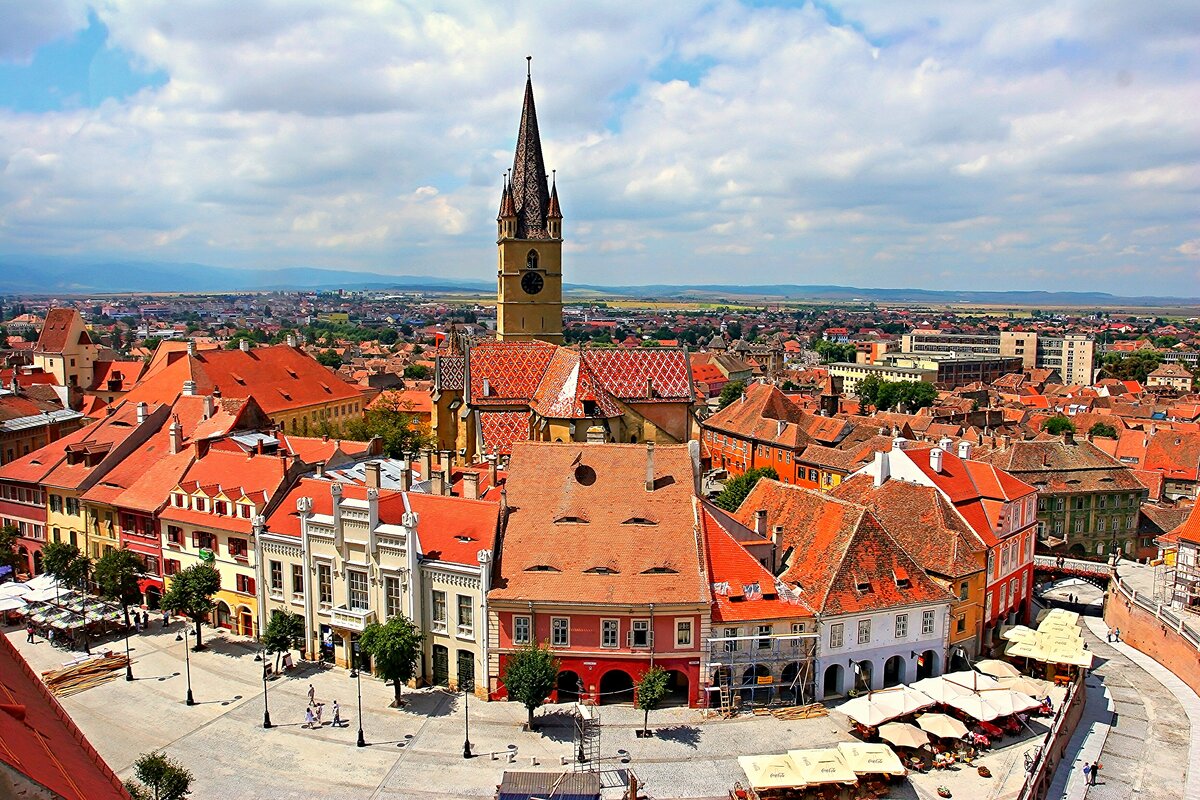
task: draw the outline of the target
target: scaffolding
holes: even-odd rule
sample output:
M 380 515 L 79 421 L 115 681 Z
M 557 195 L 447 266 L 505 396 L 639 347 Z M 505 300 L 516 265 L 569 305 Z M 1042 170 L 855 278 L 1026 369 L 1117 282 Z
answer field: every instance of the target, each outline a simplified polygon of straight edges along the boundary
M 746 707 L 806 705 L 815 697 L 815 660 L 819 635 L 815 633 L 788 633 L 708 638 L 708 657 L 701 674 L 704 690 L 701 703 L 724 716 L 729 716 Z
M 574 739 L 575 751 L 574 772 L 600 772 L 600 742 L 601 728 L 599 710 L 597 706 L 577 702 L 574 711 Z

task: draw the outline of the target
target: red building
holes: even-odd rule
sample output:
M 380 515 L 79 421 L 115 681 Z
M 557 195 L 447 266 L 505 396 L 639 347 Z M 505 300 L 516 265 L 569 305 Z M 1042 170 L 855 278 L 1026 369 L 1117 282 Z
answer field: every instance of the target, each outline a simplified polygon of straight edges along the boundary
M 490 696 L 506 697 L 502 681 L 506 659 L 515 647 L 532 642 L 547 643 L 561 660 L 556 698 L 584 697 L 602 703 L 631 702 L 635 683 L 652 663 L 670 671 L 675 700 L 697 706 L 703 633 L 710 623 L 710 593 L 698 546 L 699 503 L 695 495 L 697 467 L 687 446 L 515 442 L 507 480 L 508 518 L 488 603 L 495 646 L 489 652 Z
M 0 469 L 0 525 L 15 527 L 21 532 L 17 552 L 25 561 L 17 570 L 31 576 L 42 572 L 41 549 L 46 539 L 46 524 L 47 514 L 43 491 L 39 484 L 40 477 L 50 468 L 27 456 Z

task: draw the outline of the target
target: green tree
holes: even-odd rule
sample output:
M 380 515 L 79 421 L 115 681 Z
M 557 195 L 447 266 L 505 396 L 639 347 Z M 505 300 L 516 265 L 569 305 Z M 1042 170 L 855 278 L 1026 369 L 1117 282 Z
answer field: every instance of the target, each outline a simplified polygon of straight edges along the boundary
M 902 381 L 900 391 L 900 404 L 907 412 L 912 413 L 922 408 L 932 406 L 937 399 L 937 390 L 933 384 L 922 381 Z
M 1090 436 L 1114 439 L 1119 438 L 1117 430 L 1113 425 L 1102 422 L 1096 422 L 1091 427 L 1088 432 Z
M 130 624 L 128 609 L 129 605 L 140 601 L 141 595 L 139 580 L 145 569 L 142 558 L 132 551 L 124 549 L 113 549 L 104 554 L 95 564 L 93 574 L 101 596 L 121 604 L 123 609 L 126 627 Z
M 857 351 L 855 345 L 850 343 L 838 343 L 822 339 L 816 342 L 814 349 L 821 358 L 822 363 L 840 363 L 844 362 L 855 363 Z
M 396 708 L 402 705 L 402 685 L 413 678 L 420 653 L 423 634 L 413 622 L 402 616 L 397 615 L 389 618 L 384 624 L 374 623 L 367 626 L 360 638 L 360 648 L 373 659 L 375 670 L 380 677 L 393 682 Z
M 1070 419 L 1062 415 L 1056 415 L 1047 419 L 1042 426 L 1043 431 L 1052 435 L 1059 435 L 1075 432 L 1075 425 Z
M 304 622 L 303 617 L 288 610 L 275 609 L 272 613 L 262 638 L 262 643 L 269 653 L 274 653 L 276 657 L 275 669 L 278 673 L 280 659 L 283 654 L 293 649 L 302 647 L 304 642 Z
M 424 380 L 430 377 L 430 370 L 426 365 L 420 364 L 410 364 L 405 367 L 403 374 L 405 378 L 416 380 Z
M 206 563 L 197 563 L 178 572 L 172 578 L 170 584 L 161 601 L 162 608 L 191 618 L 195 624 L 196 642 L 196 649 L 201 648 L 201 624 L 204 617 L 214 609 L 213 595 L 221 588 L 220 573 L 212 566 Z
M 13 525 L 5 525 L 0 528 L 0 566 L 7 566 L 12 568 L 14 580 L 16 572 L 28 569 L 28 560 L 18 552 L 18 544 L 20 536 L 19 529 Z
M 195 776 L 179 762 L 166 756 L 162 751 L 143 754 L 135 761 L 134 771 L 137 781 L 129 780 L 125 781 L 125 787 L 135 800 L 180 800 L 191 793 L 190 787 Z
M 736 511 L 746 497 L 760 479 L 766 478 L 778 480 L 778 473 L 771 467 L 763 467 L 750 470 L 741 475 L 726 481 L 724 488 L 713 501 L 716 506 L 732 512 Z
M 643 737 L 648 736 L 648 718 L 649 712 L 658 708 L 668 693 L 670 676 L 668 672 L 658 665 L 654 665 L 644 672 L 636 685 L 635 698 L 635 707 L 644 711 Z
M 723 409 L 740 398 L 745 394 L 746 388 L 745 381 L 739 380 L 727 382 L 721 390 L 718 400 L 718 405 L 719 409 Z
M 79 586 L 85 581 L 90 565 L 86 557 L 77 546 L 68 542 L 48 542 L 42 549 L 44 571 L 52 576 L 59 582 L 72 586 Z
M 1161 354 L 1153 350 L 1139 350 L 1122 357 L 1121 353 L 1111 352 L 1105 355 L 1103 361 L 1103 372 L 1108 377 L 1120 380 L 1135 380 L 1144 384 L 1149 373 L 1154 371 L 1161 363 L 1162 359 Z
M 507 658 L 502 679 L 509 698 L 523 704 L 528 712 L 528 727 L 531 732 L 534 728 L 534 711 L 543 704 L 555 686 L 560 666 L 560 662 L 548 645 L 531 643 L 520 647 Z
M 342 437 L 357 441 L 368 441 L 377 436 L 382 440 L 383 454 L 391 458 L 403 458 L 406 454 L 416 452 L 431 445 L 432 436 L 427 425 L 416 417 L 394 394 L 375 401 L 363 417 L 348 420 L 342 427 Z
M 866 405 L 878 407 L 879 395 L 883 382 L 877 375 L 869 375 L 857 384 L 856 392 L 861 402 Z
M 320 352 L 316 355 L 315 360 L 322 365 L 335 370 L 339 368 L 343 362 L 341 356 L 333 350 L 328 349 Z

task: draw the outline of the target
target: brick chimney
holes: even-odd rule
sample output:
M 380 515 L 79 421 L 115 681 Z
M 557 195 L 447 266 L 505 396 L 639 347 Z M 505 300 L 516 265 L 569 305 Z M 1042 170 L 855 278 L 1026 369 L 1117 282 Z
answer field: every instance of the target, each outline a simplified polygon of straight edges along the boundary
M 168 430 L 170 442 L 170 452 L 172 455 L 177 454 L 182 451 L 182 427 L 177 417 L 173 417 Z
M 367 487 L 376 489 L 380 489 L 381 471 L 380 463 L 376 461 L 372 461 L 365 464 L 365 482 Z
M 209 419 L 214 415 L 215 407 L 214 398 L 210 395 L 205 395 L 203 398 L 203 413 L 204 419 Z
M 439 471 L 433 471 L 429 479 L 430 494 L 435 495 L 442 495 L 444 492 L 444 483 L 445 483 L 442 471 L 438 470 Z
M 655 487 L 654 441 L 646 441 L 646 475 L 645 488 L 647 492 L 653 492 Z
M 755 530 L 758 535 L 764 538 L 767 536 L 767 509 L 758 509 L 755 513 Z
M 489 476 L 489 485 L 495 487 L 498 482 L 498 470 L 497 466 L 498 458 L 494 453 L 487 457 Z
M 449 496 L 452 494 L 452 488 L 453 476 L 451 467 L 449 463 L 444 462 L 441 470 L 442 480 L 442 495 Z
M 471 500 L 476 500 L 479 496 L 479 473 L 474 471 L 468 471 L 463 474 L 463 498 Z
M 411 462 L 407 461 L 400 461 L 400 491 L 406 492 L 411 490 L 412 478 Z
M 432 451 L 428 449 L 422 449 L 419 456 L 420 476 L 421 480 L 430 480 L 432 477 Z

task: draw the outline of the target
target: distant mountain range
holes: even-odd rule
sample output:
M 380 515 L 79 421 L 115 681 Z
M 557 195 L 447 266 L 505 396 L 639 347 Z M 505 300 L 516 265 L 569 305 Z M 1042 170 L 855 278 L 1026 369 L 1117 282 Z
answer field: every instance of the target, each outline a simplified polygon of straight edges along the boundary
M 94 262 L 67 258 L 0 256 L 0 294 L 57 295 L 144 292 L 148 293 L 327 290 L 395 290 L 478 293 L 494 291 L 495 281 L 346 271 L 301 267 L 259 270 L 231 268 L 192 263 L 162 263 L 127 261 Z M 616 298 L 635 299 L 674 299 L 710 302 L 722 300 L 732 302 L 786 300 L 849 302 L 1012 305 L 1025 307 L 1200 306 L 1200 299 L 1156 296 L 1124 297 L 1102 292 L 1002 291 L 966 291 L 781 284 L 765 285 L 685 285 L 603 286 L 583 284 L 565 284 L 567 300 Z

